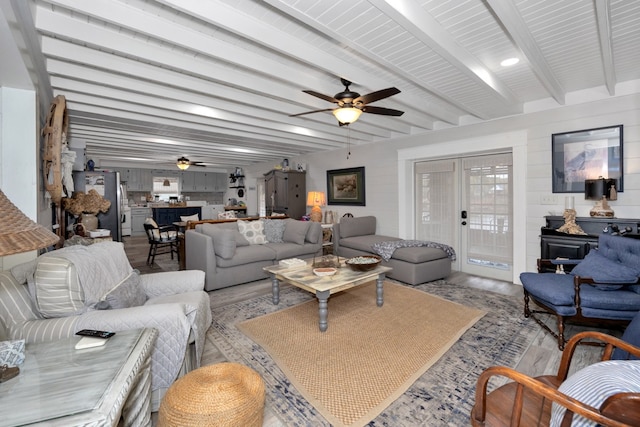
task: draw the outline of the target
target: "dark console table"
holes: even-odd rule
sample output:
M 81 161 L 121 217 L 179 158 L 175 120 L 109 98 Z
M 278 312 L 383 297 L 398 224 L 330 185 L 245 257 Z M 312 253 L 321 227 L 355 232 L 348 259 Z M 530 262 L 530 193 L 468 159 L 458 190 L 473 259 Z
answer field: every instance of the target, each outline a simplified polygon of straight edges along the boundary
M 625 236 L 639 238 L 640 219 L 581 217 L 576 218 L 576 222 L 587 235 L 578 235 L 562 233 L 557 231 L 564 223 L 564 218 L 561 216 L 545 216 L 546 224 L 541 230 L 541 259 L 567 258 L 574 259 L 583 259 L 592 248 L 596 248 L 598 243 L 598 236 L 604 232 L 609 233 L 614 232 L 616 226 L 620 231 L 624 231 L 627 226 L 632 230 L 624 234 Z

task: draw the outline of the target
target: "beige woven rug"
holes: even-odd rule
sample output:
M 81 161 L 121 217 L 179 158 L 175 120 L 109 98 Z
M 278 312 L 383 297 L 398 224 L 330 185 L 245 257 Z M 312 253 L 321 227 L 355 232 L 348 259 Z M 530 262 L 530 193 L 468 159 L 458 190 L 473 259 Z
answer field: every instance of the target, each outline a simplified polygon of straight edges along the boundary
M 329 300 L 328 331 L 321 333 L 318 328 L 318 304 L 315 300 L 240 323 L 238 328 L 267 351 L 300 393 L 334 426 L 360 427 L 368 423 L 403 393 L 458 340 L 460 336 L 486 313 L 480 310 L 454 303 L 412 288 L 385 282 L 383 307 L 377 307 L 375 301 L 375 286 L 373 282 L 331 296 Z

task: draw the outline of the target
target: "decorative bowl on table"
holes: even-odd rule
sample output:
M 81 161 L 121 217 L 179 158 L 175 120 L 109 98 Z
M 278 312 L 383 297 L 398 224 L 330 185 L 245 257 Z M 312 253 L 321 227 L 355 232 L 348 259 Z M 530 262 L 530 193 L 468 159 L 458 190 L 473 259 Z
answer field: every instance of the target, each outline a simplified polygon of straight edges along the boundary
M 337 269 L 336 268 L 328 267 L 321 267 L 319 268 L 315 268 L 313 269 L 313 273 L 317 276 L 330 276 L 334 275 L 337 271 Z
M 361 256 L 353 257 L 345 261 L 345 264 L 355 271 L 368 271 L 373 269 L 377 267 L 382 261 L 381 257 L 373 255 L 369 255 L 365 256 Z

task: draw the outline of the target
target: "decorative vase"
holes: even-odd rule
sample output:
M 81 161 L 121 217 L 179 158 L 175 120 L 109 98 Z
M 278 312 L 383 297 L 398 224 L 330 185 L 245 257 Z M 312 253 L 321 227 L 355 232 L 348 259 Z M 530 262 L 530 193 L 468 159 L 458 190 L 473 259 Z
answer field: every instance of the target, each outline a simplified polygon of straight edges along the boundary
M 80 222 L 83 224 L 85 231 L 89 231 L 96 230 L 98 227 L 98 219 L 96 215 L 94 214 L 84 213 L 81 215 Z

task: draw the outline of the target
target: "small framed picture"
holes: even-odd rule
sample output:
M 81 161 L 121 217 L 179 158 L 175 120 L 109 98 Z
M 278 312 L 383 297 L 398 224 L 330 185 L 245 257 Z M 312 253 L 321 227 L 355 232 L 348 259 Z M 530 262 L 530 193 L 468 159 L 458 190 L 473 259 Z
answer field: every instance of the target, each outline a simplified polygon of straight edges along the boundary
M 327 196 L 329 205 L 347 205 L 366 206 L 365 194 L 365 167 L 347 168 L 346 169 L 330 170 L 327 171 Z

